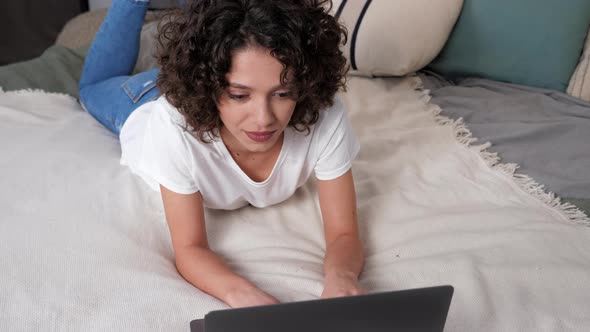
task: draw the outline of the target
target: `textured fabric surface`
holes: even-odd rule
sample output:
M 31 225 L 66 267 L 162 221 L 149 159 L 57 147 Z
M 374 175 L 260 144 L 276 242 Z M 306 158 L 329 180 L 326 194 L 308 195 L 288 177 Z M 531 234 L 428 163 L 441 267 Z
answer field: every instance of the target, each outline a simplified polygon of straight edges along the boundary
M 572 223 L 558 210 L 550 208 L 518 186 L 511 175 L 488 165 L 477 146 L 468 147 L 457 140 L 459 127 L 434 116 L 436 109 L 419 90 L 415 79 L 391 80 L 352 78 L 345 99 L 356 134 L 361 142 L 361 151 L 353 167 L 358 198 L 360 227 L 367 262 L 360 281 L 370 292 L 449 284 L 456 288 L 446 327 L 447 331 L 584 331 L 590 324 L 586 306 L 590 300 L 590 228 Z M 120 152 L 118 139 L 94 120 L 70 97 L 29 92 L 0 94 L 0 164 L 2 170 L 0 192 L 0 330 L 141 331 L 188 331 L 189 321 L 226 305 L 188 284 L 177 272 L 160 198 L 119 163 Z M 322 290 L 322 260 L 325 247 L 316 190 L 311 181 L 286 202 L 265 209 L 245 208 L 232 212 L 206 211 L 209 242 L 234 269 L 283 302 L 318 298 Z
M 577 66 L 575 71 L 572 76 L 570 80 L 568 88 L 567 93 L 573 96 L 584 100 L 590 102 L 590 39 L 587 35 L 584 51 Z M 590 29 L 589 32 L 590 35 Z
M 519 84 L 552 89 L 565 92 L 579 59 L 590 23 L 590 0 L 498 0 L 494 1 L 484 0 L 467 0 L 456 25 L 440 55 L 430 66 L 433 70 L 450 78 L 469 77 L 473 76 Z
M 519 171 L 530 176 L 545 186 L 549 190 L 563 197 L 590 199 L 590 120 L 590 104 L 563 93 L 480 79 L 468 79 L 460 81 L 455 85 L 434 76 L 423 76 L 426 87 L 431 89 L 433 101 L 442 107 L 444 114 L 453 118 L 462 117 L 475 136 L 484 142 L 490 141 L 493 145 L 492 150 L 497 151 L 505 162 L 519 164 Z
M 364 76 L 400 76 L 408 74 L 420 69 L 428 64 L 440 51 L 444 45 L 459 15 L 464 0 L 446 0 L 442 1 L 416 0 L 334 0 L 333 12 L 348 29 L 348 41 L 342 50 L 349 61 L 353 73 Z

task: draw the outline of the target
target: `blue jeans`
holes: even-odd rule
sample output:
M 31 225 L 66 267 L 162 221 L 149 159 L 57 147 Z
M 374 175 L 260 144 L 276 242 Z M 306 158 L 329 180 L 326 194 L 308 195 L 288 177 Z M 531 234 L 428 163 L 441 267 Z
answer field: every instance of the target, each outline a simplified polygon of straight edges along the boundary
M 148 5 L 150 0 L 114 0 L 87 53 L 81 78 L 79 83 L 81 104 L 87 111 L 103 125 L 118 136 L 123 125 L 131 113 L 138 107 L 149 101 L 156 99 L 160 94 L 156 86 L 156 82 L 159 70 L 155 69 L 130 76 L 137 60 L 139 45 L 140 35 Z

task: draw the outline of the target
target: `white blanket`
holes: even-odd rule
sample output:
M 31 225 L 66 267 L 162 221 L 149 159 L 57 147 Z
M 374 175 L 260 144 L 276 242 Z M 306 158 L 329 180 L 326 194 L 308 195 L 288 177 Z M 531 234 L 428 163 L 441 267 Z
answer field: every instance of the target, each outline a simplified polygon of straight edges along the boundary
M 481 147 L 468 145 L 473 141 L 461 123 L 441 118 L 416 78 L 394 79 L 352 79 L 344 99 L 349 106 L 351 119 L 363 147 L 354 167 L 362 236 L 367 261 L 360 281 L 371 292 L 449 284 L 456 287 L 445 331 L 586 331 L 590 325 L 590 231 L 588 219 L 570 206 L 560 205 L 526 177 L 513 177 L 514 165 L 502 165 Z M 30 92 L 0 93 L 0 315 L 0 331 L 39 330 L 187 331 L 189 321 L 226 305 L 190 285 L 175 270 L 171 244 L 159 196 L 119 164 L 120 148 L 116 137 L 101 126 L 69 96 Z M 316 193 L 312 180 L 288 201 L 266 209 L 246 208 L 231 212 L 207 211 L 209 242 L 236 270 L 284 302 L 317 298 L 322 290 L 322 261 L 325 248 Z

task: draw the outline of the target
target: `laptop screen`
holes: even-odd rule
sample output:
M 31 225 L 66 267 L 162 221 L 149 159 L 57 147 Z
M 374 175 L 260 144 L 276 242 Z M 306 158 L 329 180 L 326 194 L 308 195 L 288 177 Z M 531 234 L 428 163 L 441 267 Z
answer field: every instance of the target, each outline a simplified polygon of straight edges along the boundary
M 327 332 L 331 331 L 346 332 L 381 332 L 398 330 L 403 331 L 423 331 L 442 332 L 450 305 L 453 292 L 453 286 L 439 286 L 434 287 L 334 298 L 296 302 L 273 305 L 213 311 L 207 314 L 203 320 L 195 320 L 191 322 L 191 332 L 229 332 L 233 331 L 246 332 L 303 332 Z

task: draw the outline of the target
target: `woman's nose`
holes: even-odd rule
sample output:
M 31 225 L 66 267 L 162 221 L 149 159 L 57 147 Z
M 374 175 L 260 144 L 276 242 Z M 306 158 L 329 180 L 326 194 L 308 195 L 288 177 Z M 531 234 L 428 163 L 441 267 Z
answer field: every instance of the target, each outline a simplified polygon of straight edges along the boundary
M 255 111 L 257 125 L 262 129 L 267 128 L 274 123 L 275 119 L 274 115 L 272 111 L 272 106 L 268 98 L 261 98 L 261 100 L 257 103 Z

